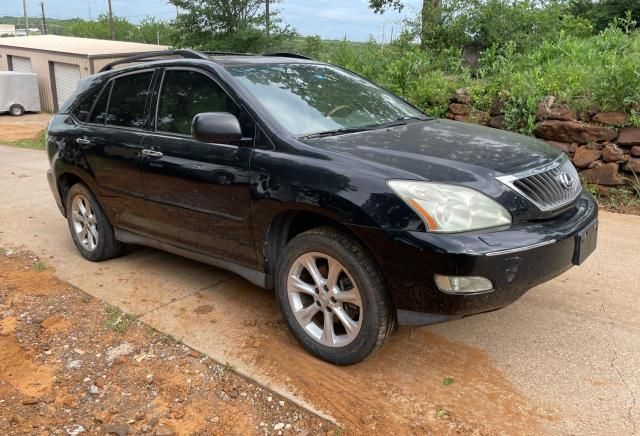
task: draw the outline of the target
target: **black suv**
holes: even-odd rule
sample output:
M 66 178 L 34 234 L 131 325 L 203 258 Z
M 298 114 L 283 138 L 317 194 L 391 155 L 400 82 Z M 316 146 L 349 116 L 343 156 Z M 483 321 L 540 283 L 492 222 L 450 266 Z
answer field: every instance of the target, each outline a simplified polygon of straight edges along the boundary
M 582 262 L 595 249 L 597 233 L 597 204 L 582 188 L 578 175 L 567 157 L 541 141 L 504 131 L 433 118 L 362 77 L 335 66 L 290 54 L 255 56 L 178 50 L 127 58 L 80 82 L 77 91 L 51 121 L 48 129 L 49 183 L 79 252 L 90 261 L 102 261 L 121 254 L 124 243 L 139 244 L 165 250 L 235 272 L 258 286 L 273 290 L 288 326 L 307 350 L 337 365 L 356 363 L 381 347 L 399 325 L 426 325 L 505 307 L 535 286 Z

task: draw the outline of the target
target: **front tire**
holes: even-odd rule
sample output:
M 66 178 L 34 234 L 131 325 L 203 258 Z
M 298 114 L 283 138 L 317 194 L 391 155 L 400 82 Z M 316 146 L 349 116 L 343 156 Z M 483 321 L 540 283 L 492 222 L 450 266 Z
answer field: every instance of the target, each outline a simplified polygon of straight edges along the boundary
M 66 197 L 66 212 L 68 224 L 72 238 L 79 252 L 88 260 L 98 262 L 117 257 L 121 252 L 123 247 L 121 243 L 116 240 L 114 231 L 105 214 L 92 193 L 85 185 L 78 183 L 71 187 Z
M 294 238 L 287 244 L 279 261 L 276 277 L 276 295 L 279 306 L 290 329 L 306 350 L 326 361 L 340 365 L 347 365 L 357 363 L 380 349 L 395 330 L 396 325 L 395 314 L 384 280 L 373 260 L 363 247 L 351 238 L 331 228 L 321 227 L 302 233 Z

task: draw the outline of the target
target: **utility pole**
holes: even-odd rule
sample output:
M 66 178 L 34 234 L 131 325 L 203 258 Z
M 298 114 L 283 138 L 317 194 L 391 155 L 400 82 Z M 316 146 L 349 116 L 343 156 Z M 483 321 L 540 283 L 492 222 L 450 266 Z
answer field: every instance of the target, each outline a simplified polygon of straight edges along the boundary
M 28 17 L 26 0 L 23 0 L 23 6 L 25 21 L 25 28 L 26 36 L 29 36 L 29 26 Z
M 266 20 L 266 31 L 267 47 L 269 47 L 270 37 L 270 1 L 272 0 L 265 0 L 265 8 L 266 16 L 265 14 Z
M 42 22 L 42 34 L 45 35 L 47 34 L 46 22 L 44 6 L 44 1 L 41 1 Z
M 108 0 L 109 16 L 109 22 L 111 34 L 111 39 L 114 40 L 115 40 L 115 32 L 113 20 L 112 4 L 111 0 Z

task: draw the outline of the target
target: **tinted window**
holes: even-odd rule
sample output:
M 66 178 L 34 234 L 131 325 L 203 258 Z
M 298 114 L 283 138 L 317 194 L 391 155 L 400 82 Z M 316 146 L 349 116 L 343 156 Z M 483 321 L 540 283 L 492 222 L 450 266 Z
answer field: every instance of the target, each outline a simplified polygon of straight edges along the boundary
M 111 94 L 106 124 L 110 125 L 143 128 L 144 120 L 145 104 L 153 72 L 144 73 L 124 76 L 115 80 Z
M 193 117 L 199 113 L 208 112 L 229 112 L 238 115 L 236 106 L 228 96 L 216 83 L 206 76 L 198 72 L 190 71 L 169 70 L 165 72 L 159 103 L 156 127 L 158 131 L 177 133 L 190 135 Z
M 80 104 L 74 109 L 72 113 L 79 121 L 84 122 L 89 121 L 89 117 L 92 107 L 99 95 L 102 88 L 101 86 L 96 86 L 84 93 L 83 98 Z
M 112 82 L 109 82 L 105 87 L 94 107 L 90 120 L 91 123 L 104 124 L 106 118 L 107 106 Z

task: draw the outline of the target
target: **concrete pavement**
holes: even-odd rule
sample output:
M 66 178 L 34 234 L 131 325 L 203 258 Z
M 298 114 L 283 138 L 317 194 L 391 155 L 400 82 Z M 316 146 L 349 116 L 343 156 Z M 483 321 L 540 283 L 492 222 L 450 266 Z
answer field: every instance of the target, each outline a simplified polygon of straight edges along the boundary
M 134 248 L 125 256 L 99 265 L 83 260 L 75 250 L 65 222 L 55 206 L 46 181 L 47 158 L 44 152 L 0 146 L 0 245 L 28 248 L 56 269 L 56 275 L 87 292 L 139 316 L 143 321 L 224 363 L 228 362 L 238 371 L 356 432 L 468 432 L 522 434 L 634 434 L 640 431 L 640 221 L 640 217 L 601 213 L 599 249 L 584 265 L 530 291 L 521 300 L 502 310 L 432 327 L 400 330 L 381 353 L 358 365 L 344 368 L 331 366 L 306 354 L 290 335 L 277 310 L 273 293 L 260 289 L 230 273 L 148 248 Z M 452 377 L 455 383 L 444 386 L 443 377 Z

